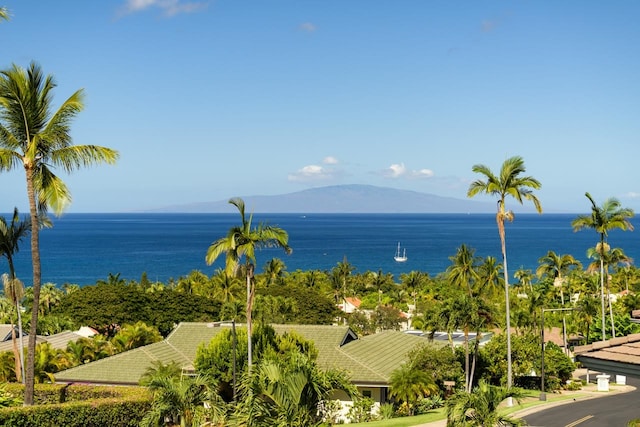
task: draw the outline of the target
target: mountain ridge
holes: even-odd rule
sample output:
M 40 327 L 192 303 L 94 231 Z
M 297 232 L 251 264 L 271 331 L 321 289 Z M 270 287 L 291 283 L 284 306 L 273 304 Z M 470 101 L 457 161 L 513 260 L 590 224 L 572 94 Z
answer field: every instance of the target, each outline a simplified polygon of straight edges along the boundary
M 495 212 L 495 203 L 493 203 L 439 196 L 429 193 L 359 184 L 347 184 L 312 188 L 290 193 L 271 195 L 240 196 L 249 210 L 256 213 L 491 213 Z M 186 213 L 228 213 L 234 211 L 228 204 L 228 199 L 216 201 L 202 202 L 168 206 L 147 210 L 147 212 Z

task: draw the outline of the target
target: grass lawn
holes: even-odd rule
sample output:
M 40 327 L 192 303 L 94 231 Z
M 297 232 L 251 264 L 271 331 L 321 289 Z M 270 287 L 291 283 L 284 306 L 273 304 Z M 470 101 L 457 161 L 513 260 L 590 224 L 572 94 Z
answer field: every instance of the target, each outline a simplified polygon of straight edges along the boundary
M 357 423 L 347 424 L 351 427 L 355 427 L 359 426 L 364 427 L 408 427 L 440 420 L 446 417 L 444 407 L 425 414 L 409 417 L 400 417 L 391 419 L 362 423 Z
M 365 423 L 359 423 L 349 424 L 349 426 L 358 427 L 409 427 L 441 420 L 447 416 L 444 408 L 428 412 L 429 413 L 411 417 L 402 417 Z M 521 410 L 551 402 L 554 402 L 582 397 L 585 395 L 579 393 L 575 394 L 561 394 L 547 393 L 547 401 L 539 401 L 539 391 L 533 390 L 528 390 L 526 397 L 521 400 L 521 404 L 517 404 L 514 400 L 514 406 L 510 407 L 502 407 L 503 414 L 510 414 Z

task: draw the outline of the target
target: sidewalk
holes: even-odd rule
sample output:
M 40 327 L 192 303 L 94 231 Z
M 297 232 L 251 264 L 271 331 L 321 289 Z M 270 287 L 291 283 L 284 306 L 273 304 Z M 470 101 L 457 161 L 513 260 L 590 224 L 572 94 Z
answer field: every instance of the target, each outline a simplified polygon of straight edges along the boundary
M 522 400 L 521 404 L 533 403 L 535 405 L 515 411 L 512 415 L 517 418 L 523 417 L 536 412 L 556 406 L 572 403 L 576 401 L 608 396 L 612 394 L 629 392 L 635 390 L 635 387 L 628 385 L 609 384 L 609 392 L 597 391 L 597 384 L 591 382 L 580 389 L 582 390 L 570 391 L 562 391 L 558 393 L 547 393 L 547 401 L 540 401 L 538 397 L 533 397 Z M 411 427 L 446 427 L 446 418 L 435 422 L 416 425 Z M 586 379 L 586 370 L 580 369 L 574 373 L 574 378 Z M 590 381 L 594 381 L 597 374 L 591 371 L 589 373 Z M 564 398 L 558 399 L 559 395 Z M 513 405 L 518 405 L 515 401 Z

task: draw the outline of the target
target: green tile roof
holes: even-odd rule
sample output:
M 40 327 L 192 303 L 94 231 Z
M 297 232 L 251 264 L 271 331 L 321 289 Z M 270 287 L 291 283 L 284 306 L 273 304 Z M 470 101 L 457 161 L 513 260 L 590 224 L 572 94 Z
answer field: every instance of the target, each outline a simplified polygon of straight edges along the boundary
M 425 343 L 425 339 L 400 332 L 389 331 L 360 338 L 347 326 L 311 325 L 272 325 L 277 332 L 294 331 L 306 339 L 313 341 L 318 351 L 318 363 L 323 369 L 333 368 L 346 370 L 351 376 L 353 382 L 358 385 L 371 384 L 388 384 L 391 372 L 406 360 L 407 353 L 418 345 Z M 81 382 L 119 384 L 137 384 L 140 378 L 155 360 L 164 363 L 175 362 L 186 368 L 192 366 L 199 344 L 208 342 L 229 323 L 216 328 L 212 323 L 182 323 L 163 341 L 149 345 L 94 362 L 60 372 L 55 377 L 58 382 Z M 238 329 L 245 326 L 237 324 Z

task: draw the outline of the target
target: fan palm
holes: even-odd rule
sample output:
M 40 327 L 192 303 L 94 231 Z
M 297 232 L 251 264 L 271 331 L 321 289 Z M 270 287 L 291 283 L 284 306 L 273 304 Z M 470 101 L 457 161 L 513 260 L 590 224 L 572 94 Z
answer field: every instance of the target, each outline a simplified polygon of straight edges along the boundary
M 72 94 L 56 111 L 52 112 L 53 90 L 56 86 L 52 76 L 44 76 L 40 66 L 33 61 L 27 70 L 15 65 L 0 73 L 0 170 L 24 169 L 31 222 L 31 252 L 33 275 L 34 307 L 39 307 L 41 280 L 41 270 L 38 213 L 52 208 L 55 214 L 60 214 L 72 199 L 70 193 L 64 182 L 53 172 L 56 166 L 68 173 L 97 163 L 115 163 L 119 153 L 108 148 L 92 145 L 73 145 L 70 130 L 70 122 L 83 108 L 83 91 L 79 90 Z M 35 348 L 39 310 L 33 308 L 29 334 L 25 389 L 25 405 L 33 405 Z
M 232 277 L 238 275 L 239 271 L 243 270 L 246 282 L 246 290 L 247 296 L 246 311 L 248 338 L 248 366 L 250 370 L 252 363 L 252 343 L 251 339 L 252 329 L 252 320 L 251 315 L 255 291 L 254 274 L 256 260 L 255 251 L 264 247 L 279 247 L 284 249 L 287 254 L 291 253 L 291 249 L 288 245 L 288 235 L 286 231 L 278 227 L 270 226 L 261 223 L 256 227 L 252 226 L 253 215 L 245 216 L 245 202 L 240 198 L 233 198 L 228 201 L 237 208 L 241 217 L 241 224 L 230 229 L 226 236 L 215 241 L 208 248 L 205 259 L 209 266 L 221 255 L 225 253 L 225 275 Z M 241 262 L 244 257 L 244 270 Z
M 626 208 L 622 208 L 620 202 L 614 198 L 610 198 L 604 201 L 601 206 L 597 206 L 591 195 L 587 192 L 585 195 L 591 203 L 591 215 L 579 215 L 571 223 L 574 231 L 578 231 L 586 228 L 595 230 L 599 234 L 600 240 L 598 246 L 596 247 L 600 254 L 600 289 L 602 321 L 601 327 L 602 331 L 602 341 L 606 340 L 605 323 L 604 280 L 604 253 L 606 249 L 606 242 L 609 231 L 617 228 L 624 231 L 629 230 L 633 230 L 633 225 L 628 220 L 634 216 L 633 210 Z
M 526 171 L 523 159 L 517 155 L 506 160 L 502 165 L 499 176 L 496 176 L 486 165 L 478 164 L 473 166 L 471 171 L 483 175 L 487 180 L 478 179 L 470 184 L 467 195 L 471 197 L 484 193 L 498 197 L 496 220 L 500 238 L 504 269 L 503 269 L 505 292 L 506 324 L 507 350 L 507 386 L 511 387 L 512 381 L 511 343 L 509 295 L 509 278 L 508 274 L 505 229 L 505 221 L 513 221 L 514 215 L 512 211 L 506 209 L 506 197 L 511 196 L 522 205 L 524 199 L 531 201 L 538 212 L 542 213 L 542 208 L 538 199 L 533 193 L 532 189 L 538 189 L 542 186 L 539 181 L 530 176 L 522 176 Z

